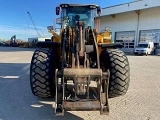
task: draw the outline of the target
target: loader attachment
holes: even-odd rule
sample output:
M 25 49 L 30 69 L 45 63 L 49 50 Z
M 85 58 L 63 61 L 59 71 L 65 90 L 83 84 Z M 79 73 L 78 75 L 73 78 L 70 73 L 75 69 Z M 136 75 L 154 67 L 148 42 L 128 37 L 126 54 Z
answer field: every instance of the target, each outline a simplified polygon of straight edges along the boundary
M 109 71 L 105 72 L 101 69 L 97 42 L 95 34 L 93 31 L 93 24 L 92 20 L 93 20 L 92 16 L 94 9 L 99 8 L 97 5 L 83 5 L 65 4 L 61 4 L 62 11 L 64 12 L 63 15 L 67 15 L 62 22 L 62 27 L 64 28 L 61 34 L 62 60 L 61 68 L 56 70 L 55 76 L 56 90 L 55 103 L 56 101 L 55 111 L 56 115 L 64 115 L 64 110 L 71 111 L 92 111 L 99 110 L 101 114 L 109 114 L 108 95 L 109 76 L 110 77 Z
M 92 111 L 99 110 L 101 115 L 110 113 L 109 112 L 108 95 L 108 81 L 107 81 L 101 78 L 104 76 L 108 79 L 109 75 L 109 73 L 103 73 L 102 75 L 102 70 L 100 69 L 74 69 L 66 68 L 62 70 L 64 71 L 56 71 L 56 80 L 55 78 L 56 84 L 56 102 L 55 111 L 56 115 L 64 115 L 64 110 L 71 111 Z M 90 85 L 92 80 L 96 82 L 97 84 L 97 88 L 91 88 L 95 90 L 92 91 L 91 90 L 90 91 L 91 87 Z M 73 80 L 73 86 L 70 87 L 72 88 L 67 88 L 67 78 L 69 81 L 69 79 Z

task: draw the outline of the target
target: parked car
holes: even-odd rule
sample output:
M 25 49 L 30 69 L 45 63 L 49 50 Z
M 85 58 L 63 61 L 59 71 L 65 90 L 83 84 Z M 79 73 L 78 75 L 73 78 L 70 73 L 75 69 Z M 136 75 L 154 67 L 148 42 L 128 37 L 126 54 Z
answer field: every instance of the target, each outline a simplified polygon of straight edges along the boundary
M 154 43 L 152 42 L 139 42 L 135 49 L 134 50 L 134 54 L 137 55 L 146 55 L 147 56 L 149 54 L 153 54 L 154 52 L 155 47 L 154 49 Z

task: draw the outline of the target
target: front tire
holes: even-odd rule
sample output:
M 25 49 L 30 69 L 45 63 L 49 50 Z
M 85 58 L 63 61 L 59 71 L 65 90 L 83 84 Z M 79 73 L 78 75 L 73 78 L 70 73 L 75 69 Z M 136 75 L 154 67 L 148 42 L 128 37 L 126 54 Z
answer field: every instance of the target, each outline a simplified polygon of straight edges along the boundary
M 108 50 L 102 52 L 105 52 L 101 55 L 103 55 L 103 61 L 106 69 L 109 69 L 110 73 L 109 88 L 108 92 L 109 98 L 117 97 L 122 95 L 126 94 L 127 91 L 129 86 L 130 78 L 130 69 L 128 60 L 125 54 L 121 50 L 115 49 L 106 49 Z
M 55 71 L 55 54 L 54 50 L 47 48 L 38 48 L 34 53 L 32 57 L 30 68 L 30 84 L 32 92 L 35 96 L 44 97 L 53 97 L 55 94 L 55 83 L 54 79 Z

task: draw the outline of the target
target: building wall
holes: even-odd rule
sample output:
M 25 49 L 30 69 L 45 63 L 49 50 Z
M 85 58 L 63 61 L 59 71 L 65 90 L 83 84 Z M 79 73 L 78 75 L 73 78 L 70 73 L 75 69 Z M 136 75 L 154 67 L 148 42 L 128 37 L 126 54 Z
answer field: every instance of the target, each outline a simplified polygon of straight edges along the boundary
M 41 41 L 45 41 L 47 39 L 48 40 L 52 38 L 50 37 L 40 37 L 42 38 L 38 38 L 39 43 Z
M 39 37 L 41 38 L 36 37 L 34 38 L 28 38 L 28 42 L 41 42 L 46 40 L 50 40 L 52 38 L 50 37 Z
M 114 6 L 107 7 L 102 9 L 102 16 L 113 14 L 115 14 L 127 12 L 136 10 L 140 10 L 149 8 L 158 7 L 160 6 L 160 0 L 135 0 L 135 1 L 127 3 Z
M 115 34 L 116 32 L 125 31 L 135 31 L 135 39 L 134 43 L 135 47 L 137 45 L 139 41 L 140 35 L 139 35 L 141 30 L 147 30 L 160 29 L 160 15 L 158 14 L 160 10 L 160 7 L 156 7 L 154 8 L 148 8 L 140 11 L 139 20 L 138 18 L 138 14 L 134 11 L 127 12 L 116 14 L 115 15 L 115 19 L 114 17 L 110 15 L 99 17 L 100 21 L 100 30 L 104 30 L 105 27 L 109 27 L 111 28 L 112 36 L 112 41 L 115 41 Z M 131 51 L 134 49 L 128 49 Z M 127 48 L 126 50 L 128 50 Z
M 38 41 L 38 37 L 33 37 L 35 38 L 28 38 L 28 42 L 37 42 Z
M 160 7 L 155 7 L 157 8 L 153 8 L 142 10 L 140 14 L 140 24 L 139 29 L 141 30 L 156 29 L 160 29 L 160 14 L 159 16 Z
M 135 31 L 137 27 L 137 14 L 134 12 L 128 12 L 130 13 L 126 13 L 116 14 L 114 19 L 112 16 L 100 17 L 100 30 L 102 30 L 106 27 L 110 27 L 112 32 L 112 36 L 113 36 L 114 36 L 115 32 L 122 31 Z M 115 39 L 112 37 L 112 41 L 113 40 Z

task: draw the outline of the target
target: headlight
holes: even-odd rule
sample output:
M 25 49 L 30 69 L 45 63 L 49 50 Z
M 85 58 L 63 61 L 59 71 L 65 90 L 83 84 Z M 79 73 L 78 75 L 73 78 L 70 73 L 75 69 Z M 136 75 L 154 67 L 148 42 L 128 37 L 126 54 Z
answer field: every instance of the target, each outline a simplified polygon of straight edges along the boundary
M 67 4 L 61 4 L 60 7 L 64 8 L 68 8 L 70 6 Z

